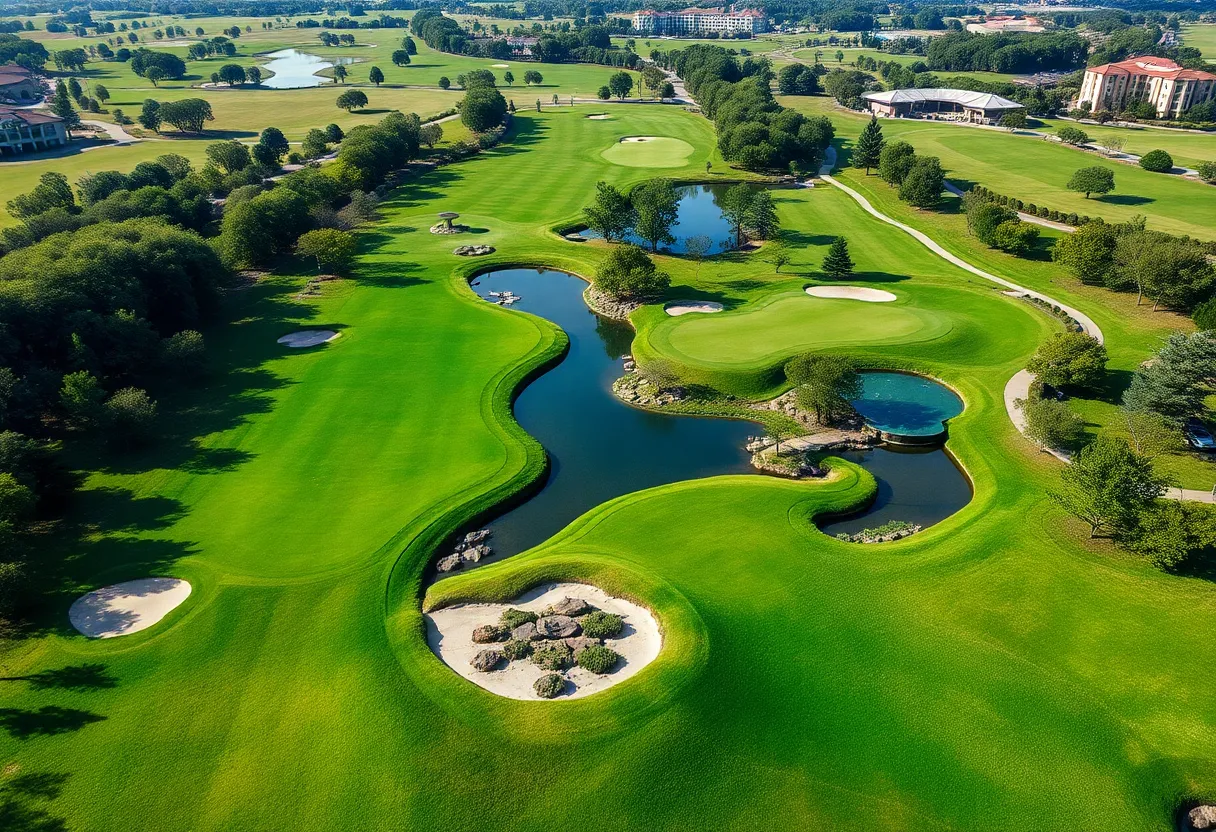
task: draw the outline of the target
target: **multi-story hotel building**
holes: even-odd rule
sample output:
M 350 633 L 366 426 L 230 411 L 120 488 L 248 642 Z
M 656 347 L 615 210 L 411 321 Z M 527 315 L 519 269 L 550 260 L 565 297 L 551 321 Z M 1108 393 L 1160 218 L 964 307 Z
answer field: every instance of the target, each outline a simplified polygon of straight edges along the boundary
M 751 9 L 731 11 L 720 8 L 688 8 L 680 11 L 664 12 L 645 10 L 634 13 L 632 23 L 634 30 L 641 33 L 661 35 L 700 34 L 713 32 L 729 35 L 741 32 L 754 34 L 767 31 L 767 19 L 763 12 Z
M 63 119 L 52 114 L 0 106 L 0 156 L 14 155 L 22 153 L 43 151 L 66 144 L 68 139 Z
M 1103 110 L 1118 112 L 1130 104 L 1143 101 L 1148 102 L 1156 108 L 1158 118 L 1175 118 L 1191 107 L 1216 98 L 1216 75 L 1198 70 L 1184 69 L 1171 60 L 1150 55 L 1087 68 L 1076 106 L 1088 103 L 1094 112 Z

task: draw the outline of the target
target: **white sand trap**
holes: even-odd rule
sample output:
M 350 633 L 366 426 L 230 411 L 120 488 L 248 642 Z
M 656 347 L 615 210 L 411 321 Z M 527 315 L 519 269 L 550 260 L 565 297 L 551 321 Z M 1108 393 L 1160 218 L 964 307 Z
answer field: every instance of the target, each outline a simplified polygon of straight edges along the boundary
M 340 333 L 330 330 L 307 330 L 289 334 L 277 339 L 277 343 L 293 348 L 303 348 L 315 346 L 332 341 L 339 337 Z
M 497 63 L 490 66 L 493 68 L 498 68 L 502 69 L 509 68 L 510 65 L 505 63 Z
M 610 114 L 604 113 L 599 114 L 594 114 L 586 116 L 587 119 L 594 120 L 607 120 L 611 118 Z
M 648 136 L 633 136 L 621 138 L 621 143 L 649 142 L 657 140 L 662 137 Z
M 805 290 L 808 295 L 821 298 L 848 299 L 874 303 L 889 302 L 897 300 L 896 295 L 886 291 L 863 287 L 849 286 L 813 286 Z
M 715 313 L 723 310 L 722 304 L 716 302 L 700 301 L 677 301 L 665 306 L 665 312 L 670 316 L 679 316 L 691 313 Z
M 572 683 L 557 700 L 586 697 L 622 682 L 634 675 L 658 656 L 662 642 L 658 622 L 650 611 L 631 602 L 611 596 L 595 586 L 575 583 L 541 585 L 508 604 L 467 604 L 441 608 L 426 615 L 428 644 L 440 659 L 462 677 L 497 695 L 518 700 L 545 701 L 534 692 L 533 683 L 547 673 L 528 659 L 499 663 L 499 669 L 487 672 L 476 671 L 469 662 L 483 649 L 501 649 L 501 644 L 475 644 L 471 637 L 472 630 L 479 625 L 497 623 L 503 611 L 511 607 L 538 612 L 566 597 L 580 598 L 600 610 L 620 615 L 624 620 L 624 629 L 618 638 L 605 640 L 605 645 L 623 656 L 614 670 L 604 675 L 597 675 L 576 665 L 562 673 Z
M 184 601 L 191 594 L 191 585 L 183 580 L 163 577 L 139 579 L 97 589 L 82 596 L 73 603 L 69 611 L 70 622 L 80 632 L 89 638 L 108 638 L 130 634 L 153 626 Z

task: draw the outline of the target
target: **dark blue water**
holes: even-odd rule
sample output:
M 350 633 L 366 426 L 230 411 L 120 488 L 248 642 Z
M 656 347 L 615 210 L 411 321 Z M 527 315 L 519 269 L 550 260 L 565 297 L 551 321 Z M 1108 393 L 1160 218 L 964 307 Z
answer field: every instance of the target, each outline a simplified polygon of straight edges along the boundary
M 853 401 L 853 405 L 871 426 L 883 431 L 912 436 L 935 436 L 944 430 L 944 421 L 960 414 L 963 409 L 963 402 L 953 391 L 941 384 L 925 377 L 906 373 L 884 372 L 864 372 L 862 376 L 863 395 L 860 399 Z
M 682 255 L 687 252 L 687 242 L 690 237 L 703 235 L 709 238 L 710 244 L 707 254 L 718 254 L 735 248 L 736 240 L 730 225 L 723 216 L 717 202 L 730 186 L 724 185 L 694 185 L 677 188 L 680 198 L 678 218 L 671 231 L 676 241 L 668 246 L 661 246 L 660 250 Z M 626 237 L 627 241 L 648 249 L 649 243 L 631 234 Z M 599 234 L 590 230 L 579 232 L 587 238 L 600 238 Z
M 552 469 L 541 491 L 489 524 L 495 559 L 516 554 L 544 542 L 585 512 L 615 497 L 661 484 L 730 473 L 755 473 L 745 446 L 748 436 L 763 433 L 763 428 L 752 422 L 648 412 L 624 404 L 611 393 L 611 383 L 622 375 L 621 357 L 630 351 L 634 333 L 628 325 L 598 317 L 588 310 L 581 295 L 586 285 L 581 279 L 552 270 L 510 269 L 489 273 L 473 280 L 473 289 L 482 296 L 509 290 L 522 298 L 512 308 L 541 316 L 559 325 L 570 338 L 570 350 L 561 363 L 533 381 L 519 394 L 514 407 L 515 418 L 548 452 Z M 896 518 L 928 526 L 954 513 L 971 499 L 970 486 L 941 448 L 908 451 L 880 449 L 841 455 L 866 466 L 879 480 L 879 498 L 865 515 L 833 524 L 830 531 L 855 531 Z

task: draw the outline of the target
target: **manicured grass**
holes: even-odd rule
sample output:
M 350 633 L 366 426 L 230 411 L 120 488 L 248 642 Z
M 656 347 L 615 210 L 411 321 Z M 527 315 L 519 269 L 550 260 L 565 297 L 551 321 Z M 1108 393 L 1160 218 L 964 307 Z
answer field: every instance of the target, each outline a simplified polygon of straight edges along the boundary
M 1043 125 L 1040 129 L 1057 130 L 1064 126 L 1078 127 L 1088 134 L 1093 142 L 1101 145 L 1108 137 L 1117 137 L 1123 141 L 1125 152 L 1141 155 L 1155 149 L 1163 149 L 1170 153 L 1176 165 L 1194 168 L 1202 162 L 1216 161 L 1216 133 L 1201 133 L 1193 131 L 1145 127 L 1112 127 L 1093 124 L 1078 124 L 1062 119 L 1040 119 Z M 1116 167 L 1117 172 L 1122 168 Z
M 360 233 L 363 255 L 354 281 L 328 285 L 319 301 L 296 298 L 304 273 L 269 277 L 232 301 L 233 323 L 208 333 L 217 373 L 208 389 L 163 403 L 171 437 L 135 460 L 70 448 L 87 480 L 71 519 L 91 532 L 66 546 L 72 555 L 39 634 L 6 653 L 0 745 L 6 811 L 62 818 L 70 829 L 197 829 L 525 829 L 593 825 L 602 829 L 752 829 L 777 816 L 782 827 L 845 830 L 1167 830 L 1176 800 L 1216 789 L 1216 691 L 1197 669 L 1216 662 L 1210 582 L 1172 577 L 1077 540 L 1044 495 L 1056 465 L 1029 452 L 1005 416 L 999 389 L 1057 323 L 923 252 L 909 237 L 869 219 L 831 188 L 781 192 L 778 205 L 795 258 L 787 277 L 755 255 L 728 255 L 697 264 L 662 256 L 676 298 L 720 294 L 742 308 L 812 277 L 831 233 L 849 234 L 860 283 L 880 283 L 933 313 L 972 318 L 973 337 L 943 345 L 875 345 L 861 356 L 933 372 L 961 393 L 968 409 L 951 423 L 950 447 L 976 486 L 972 504 L 934 529 L 893 545 L 852 547 L 814 531 L 811 515 L 851 507 L 874 493 L 869 475 L 843 462 L 820 484 L 758 477 L 716 477 L 628 495 L 594 510 L 534 553 L 437 584 L 424 600 L 420 577 L 437 541 L 539 472 L 539 450 L 506 415 L 511 392 L 528 369 L 554 356 L 564 340 L 548 323 L 477 300 L 460 279 L 471 269 L 529 262 L 590 274 L 606 247 L 565 242 L 547 229 L 578 214 L 601 177 L 627 187 L 653 173 L 604 161 L 602 126 L 579 109 L 521 113 L 505 146 L 404 185 L 383 205 L 384 220 Z M 666 653 L 629 683 L 578 702 L 528 703 L 497 698 L 453 675 L 425 647 L 420 605 L 445 599 L 503 597 L 553 577 L 589 579 L 651 605 L 665 625 Z M 121 639 L 88 643 L 66 631 L 66 607 L 76 589 L 150 573 L 183 575 L 196 592 L 164 625 Z M 621 135 L 673 135 L 696 149 L 675 176 L 725 175 L 708 122 L 674 107 L 614 110 Z M 456 210 L 497 252 L 473 265 L 452 255 L 453 241 L 425 233 L 437 210 Z M 286 354 L 273 339 L 303 324 L 342 326 L 343 338 L 317 351 Z M 19 680 L 30 673 L 92 663 L 113 683 L 70 689 Z M 655 305 L 634 315 L 644 336 L 661 310 Z
M 939 157 L 948 177 L 964 188 L 969 183 L 977 183 L 1001 193 L 1056 210 L 1103 217 L 1111 222 L 1123 222 L 1138 214 L 1148 216 L 1148 228 L 1204 239 L 1216 239 L 1216 201 L 1212 186 L 1175 175 L 1151 173 L 1133 165 L 1107 160 L 1097 154 L 1033 137 L 1013 135 L 1003 131 L 915 120 L 883 120 L 884 137 L 909 141 L 919 154 Z M 783 97 L 785 105 L 807 112 L 830 114 L 841 138 L 853 141 L 868 118 L 836 107 L 829 97 Z M 1089 199 L 1064 187 L 1075 170 L 1092 165 L 1110 166 L 1115 172 L 1116 189 L 1111 195 Z M 1210 137 L 1198 137 L 1206 143 Z
M 693 146 L 682 140 L 671 137 L 657 136 L 649 138 L 645 141 L 617 141 L 602 152 L 603 157 L 614 164 L 629 167 L 652 168 L 682 168 L 694 151 Z
M 1193 23 L 1183 25 L 1181 29 L 1182 45 L 1199 49 L 1208 62 L 1216 62 L 1216 24 L 1203 24 Z

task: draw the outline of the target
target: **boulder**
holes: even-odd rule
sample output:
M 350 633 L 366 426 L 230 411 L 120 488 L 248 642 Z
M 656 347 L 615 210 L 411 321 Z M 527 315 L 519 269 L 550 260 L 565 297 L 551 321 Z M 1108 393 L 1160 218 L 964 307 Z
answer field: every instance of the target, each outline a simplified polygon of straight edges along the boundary
M 484 245 L 463 245 L 454 249 L 454 254 L 461 256 L 482 256 L 494 253 L 496 249 L 492 246 Z
M 449 572 L 459 568 L 462 562 L 461 554 L 453 554 L 440 559 L 436 565 L 439 572 Z
M 546 615 L 563 616 L 575 617 L 586 614 L 592 611 L 591 605 L 581 598 L 566 597 L 551 606 L 546 610 Z
M 462 558 L 465 562 L 478 562 L 485 557 L 488 557 L 492 552 L 491 548 L 483 544 L 470 546 L 460 553 Z
M 538 633 L 536 624 L 532 622 L 526 622 L 514 628 L 511 632 L 511 637 L 514 640 L 527 641 L 535 641 L 544 637 Z
M 1201 805 L 1192 809 L 1188 814 L 1188 819 L 1191 826 L 1196 830 L 1203 830 L 1216 829 L 1216 805 Z
M 536 631 L 544 638 L 560 639 L 578 635 L 581 631 L 580 624 L 568 615 L 550 615 L 539 618 L 535 625 Z
M 495 625 L 482 625 L 474 628 L 472 635 L 472 641 L 475 643 L 491 643 L 500 641 L 503 635 L 502 629 Z
M 572 651 L 575 662 L 581 653 L 589 647 L 602 645 L 602 640 L 595 638 L 581 636 L 579 637 L 567 638 L 564 642 Z
M 470 532 L 464 536 L 464 543 L 471 545 L 480 543 L 489 537 L 491 533 L 489 529 L 482 529 L 476 531 Z
M 503 654 L 497 650 L 486 649 L 478 652 L 471 661 L 470 663 L 473 668 L 481 672 L 487 672 L 492 670 L 503 660 Z

